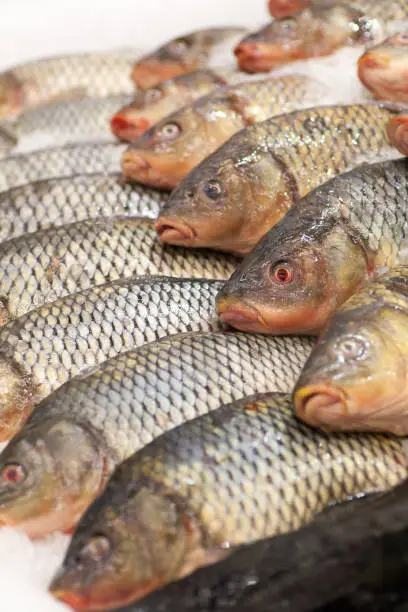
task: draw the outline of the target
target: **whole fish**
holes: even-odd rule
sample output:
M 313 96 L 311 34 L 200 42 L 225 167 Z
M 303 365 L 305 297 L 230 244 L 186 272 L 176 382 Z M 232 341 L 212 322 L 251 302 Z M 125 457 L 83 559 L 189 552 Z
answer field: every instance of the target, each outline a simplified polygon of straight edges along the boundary
M 148 344 L 135 351 L 122 354 L 68 382 L 41 403 L 31 415 L 21 431 L 9 444 L 0 456 L 0 524 L 18 527 L 32 537 L 40 537 L 56 530 L 66 531 L 73 528 L 86 508 L 102 490 L 116 465 L 162 433 L 186 421 L 215 409 L 222 403 L 239 399 L 247 394 L 274 389 L 287 392 L 291 390 L 313 345 L 310 339 L 292 338 L 270 338 L 218 332 L 181 334 Z M 5 468 L 11 464 L 23 475 L 20 482 L 10 483 Z
M 100 99 L 93 98 L 64 102 L 59 102 L 27 111 L 16 118 L 0 121 L 0 154 L 5 155 L 9 154 L 15 146 L 19 146 L 19 152 L 39 149 L 51 146 L 60 146 L 71 143 L 114 141 L 110 128 L 110 120 L 113 113 L 132 99 L 130 95 L 119 95 Z
M 110 609 L 137 599 L 167 583 L 181 578 L 202 566 L 223 558 L 235 547 L 247 542 L 297 529 L 329 505 L 359 495 L 395 486 L 407 476 L 406 459 L 401 445 L 391 438 L 380 436 L 355 436 L 318 434 L 296 420 L 290 397 L 283 394 L 270 393 L 265 395 L 256 395 L 225 406 L 167 432 L 133 455 L 115 471 L 105 490 L 80 521 L 60 571 L 50 587 L 54 595 L 77 610 Z
M 292 75 L 247 83 L 226 88 L 224 92 L 215 92 L 169 115 L 145 133 L 137 142 L 133 143 L 123 156 L 122 167 L 125 175 L 144 184 L 170 189 L 176 187 L 187 174 L 206 157 L 214 152 L 233 135 L 247 125 L 267 119 L 272 116 L 306 106 L 317 100 L 318 84 L 304 76 Z
M 401 612 L 405 611 L 408 594 L 407 581 L 408 559 L 405 553 L 408 537 L 407 511 L 408 507 L 408 484 L 406 482 L 389 492 L 350 502 L 343 507 L 335 507 L 319 516 L 313 523 L 294 532 L 240 547 L 224 560 L 205 568 L 156 592 L 139 602 L 120 608 L 120 612 L 220 612 L 288 612 L 339 612 Z
M 290 16 L 273 21 L 258 31 L 247 36 L 238 44 L 234 51 L 237 58 L 239 69 L 249 72 L 267 72 L 283 64 L 301 59 L 330 55 L 341 47 L 363 44 L 378 39 L 382 30 L 381 23 L 377 16 L 379 11 L 375 10 L 363 11 L 358 4 L 351 3 L 350 5 L 341 4 L 330 6 L 321 5 L 308 7 Z M 395 19 L 398 19 L 398 10 L 407 20 L 408 12 L 405 0 L 390 0 L 389 4 L 395 7 Z M 387 4 L 376 0 L 371 0 L 370 4 Z
M 145 218 L 134 218 L 111 217 L 83 221 L 22 236 L 0 244 L 0 325 L 29 311 L 67 295 L 122 278 L 135 276 L 160 274 L 177 277 L 189 277 L 213 279 L 225 279 L 231 274 L 238 262 L 235 258 L 208 252 L 193 252 L 183 249 L 165 248 L 157 242 L 153 221 Z
M 166 80 L 190 72 L 225 62 L 237 42 L 246 32 L 246 28 L 236 27 L 220 27 L 197 30 L 178 37 L 169 41 L 155 51 L 144 56 L 135 63 L 132 70 L 132 78 L 135 84 L 143 89 L 153 87 Z
M 57 388 L 75 375 L 118 354 L 172 334 L 191 331 L 209 331 L 222 329 L 222 325 L 214 315 L 214 298 L 221 285 L 221 281 L 207 281 L 199 279 L 185 280 L 163 277 L 133 278 L 118 281 L 63 298 L 30 312 L 2 328 L 0 332 L 0 441 L 8 440 L 18 431 L 35 405 Z M 24 386 L 25 393 L 20 392 Z
M 316 333 L 322 329 L 333 314 L 363 283 L 387 266 L 393 266 L 406 260 L 406 242 L 408 235 L 408 160 L 404 158 L 360 167 L 330 181 L 299 201 L 278 225 L 270 230 L 232 276 L 218 296 L 218 311 L 224 321 L 240 329 L 270 333 Z
M 153 125 L 172 112 L 222 86 L 227 81 L 213 71 L 202 69 L 189 73 L 183 74 L 177 77 L 169 79 L 146 90 L 138 91 L 132 102 L 122 108 L 112 117 L 111 124 L 112 132 L 119 138 L 123 140 L 136 140 Z
M 161 241 L 188 246 L 206 246 L 244 254 L 250 251 L 263 235 L 284 216 L 293 203 L 332 177 L 356 166 L 363 161 L 383 159 L 386 155 L 397 154 L 388 142 L 385 131 L 388 120 L 397 114 L 396 109 L 371 103 L 358 105 L 317 107 L 279 116 L 241 130 L 214 153 L 198 165 L 182 182 L 172 195 L 159 216 L 157 228 Z
M 136 60 L 139 54 L 136 50 L 125 49 L 106 52 L 95 52 L 47 58 L 16 66 L 0 74 L 0 117 L 17 113 L 28 107 L 67 97 L 83 97 L 87 96 L 98 97 L 122 93 L 132 93 L 133 88 L 129 76 L 132 63 Z
M 387 135 L 391 143 L 404 155 L 408 156 L 408 110 L 407 112 L 396 117 L 391 118 L 387 126 Z
M 24 185 L 35 181 L 74 176 L 76 174 L 112 173 L 119 170 L 121 156 L 125 149 L 125 145 L 113 143 L 84 143 L 41 150 L 30 153 L 11 156 L 0 160 L 0 192 Z
M 365 285 L 344 304 L 334 315 L 320 339 L 297 384 L 294 395 L 296 409 L 299 416 L 311 425 L 340 430 L 385 431 L 404 436 L 408 434 L 407 403 L 408 392 L 405 372 L 408 364 L 406 345 L 406 333 L 408 318 L 408 266 L 397 266 L 373 282 Z
M 147 217 L 155 219 L 167 198 L 163 193 L 124 180 L 119 173 L 110 175 L 98 174 L 80 175 L 34 182 L 0 193 L 0 209 L 3 213 L 0 217 L 0 241 L 5 241 L 23 234 L 87 219 L 114 215 Z
M 363 54 L 358 62 L 358 75 L 362 83 L 376 98 L 408 104 L 408 33 L 395 34 L 377 46 L 372 47 Z

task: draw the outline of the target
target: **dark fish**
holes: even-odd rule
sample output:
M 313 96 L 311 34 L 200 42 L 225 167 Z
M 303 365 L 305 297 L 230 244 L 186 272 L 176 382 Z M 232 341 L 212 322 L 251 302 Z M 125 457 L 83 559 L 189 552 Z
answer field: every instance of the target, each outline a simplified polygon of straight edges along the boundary
M 344 435 L 328 436 L 301 425 L 295 416 L 289 395 L 271 394 L 250 397 L 193 420 L 161 436 L 128 459 L 116 470 L 103 494 L 86 512 L 76 531 L 61 570 L 51 585 L 51 590 L 58 598 L 79 610 L 109 609 L 141 597 L 167 583 L 178 579 L 200 567 L 224 557 L 240 544 L 298 528 L 331 503 L 397 485 L 407 476 L 407 470 L 402 444 L 383 436 Z
M 328 182 L 298 202 L 279 224 L 270 230 L 253 251 L 241 264 L 218 296 L 218 310 L 223 320 L 240 329 L 270 333 L 316 333 L 322 329 L 335 310 L 343 303 L 367 280 L 386 266 L 392 266 L 406 261 L 406 249 L 403 248 L 408 235 L 408 160 L 403 159 L 359 167 Z

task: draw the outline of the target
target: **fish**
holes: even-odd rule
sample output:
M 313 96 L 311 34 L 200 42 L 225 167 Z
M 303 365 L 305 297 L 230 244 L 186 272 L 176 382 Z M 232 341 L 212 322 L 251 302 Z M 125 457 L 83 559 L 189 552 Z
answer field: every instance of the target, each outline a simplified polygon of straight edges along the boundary
M 287 63 L 297 60 L 330 55 L 341 47 L 366 44 L 379 38 L 381 30 L 379 22 L 370 11 L 368 14 L 352 3 L 350 5 L 338 4 L 326 6 L 322 5 L 308 7 L 294 14 L 271 22 L 258 31 L 248 35 L 237 45 L 234 51 L 240 70 L 248 72 L 268 72 Z M 408 15 L 408 9 L 402 5 L 406 0 L 395 0 L 395 4 L 400 7 L 406 19 Z
M 370 48 L 362 55 L 358 61 L 358 75 L 361 82 L 376 98 L 395 102 L 399 103 L 408 104 L 408 32 L 393 35 L 378 45 Z
M 2 157 L 15 153 L 17 146 L 20 153 L 49 147 L 61 146 L 68 144 L 91 142 L 115 142 L 110 129 L 110 120 L 113 113 L 132 99 L 130 95 L 117 95 L 104 98 L 88 98 L 79 100 L 58 102 L 27 111 L 12 119 L 3 119 L 0 123 L 0 153 Z
M 227 282 L 217 298 L 218 312 L 224 322 L 242 330 L 276 334 L 285 333 L 320 333 L 336 310 L 367 281 L 385 268 L 405 263 L 404 245 L 408 235 L 408 159 L 402 158 L 374 164 L 365 164 L 326 183 L 298 202 L 276 226 L 270 230 Z
M 134 90 L 134 86 L 129 78 L 131 66 L 140 54 L 137 50 L 127 49 L 121 49 L 107 52 L 92 52 L 45 58 L 16 66 L 0 74 L 0 117 L 17 114 L 31 107 L 51 102 L 59 99 L 81 97 L 104 97 L 110 95 L 127 93 L 131 94 Z
M 133 65 L 132 74 L 132 79 L 136 86 L 145 89 L 155 86 L 164 81 L 202 68 L 206 68 L 219 63 L 223 64 L 236 43 L 247 32 L 246 28 L 230 26 L 197 30 L 170 40 L 153 52 L 143 56 Z
M 51 585 L 51 592 L 76 610 L 109 609 L 134 601 L 165 584 L 177 580 L 203 566 L 224 558 L 238 545 L 297 529 L 330 504 L 394 486 L 402 482 L 407 475 L 406 461 L 401 444 L 384 436 L 342 435 L 330 436 L 312 430 L 296 420 L 290 395 L 269 393 L 243 399 L 188 422 L 162 435 L 130 457 L 116 469 L 103 493 L 81 519 L 60 571 Z
M 228 139 L 247 125 L 267 119 L 272 116 L 310 105 L 313 100 L 317 100 L 317 91 L 321 90 L 318 84 L 304 76 L 291 75 L 278 78 L 272 78 L 242 84 L 226 88 L 225 92 L 216 92 L 201 98 L 192 104 L 170 114 L 151 128 L 124 153 L 122 160 L 122 168 L 125 175 L 144 184 L 167 189 L 174 189 L 195 166 L 225 143 Z
M 405 333 L 408 317 L 408 266 L 396 266 L 369 283 L 364 284 L 333 316 L 321 336 L 296 385 L 294 393 L 294 401 L 298 416 L 311 425 L 333 430 L 389 432 L 404 437 L 408 432 L 407 406 Z
M 38 405 L 25 424 L 0 455 L 0 510 L 0 524 L 18 528 L 34 539 L 58 530 L 71 532 L 84 511 L 107 484 L 109 477 L 117 465 L 160 434 L 178 425 L 217 408 L 222 404 L 242 397 L 247 393 L 263 392 L 271 388 L 287 392 L 291 390 L 313 345 L 313 340 L 305 338 L 277 338 L 217 332 L 197 332 L 170 336 L 116 356 L 70 380 Z M 14 486 L 4 476 L 5 468 L 11 464 L 28 476 Z
M 167 80 L 148 89 L 138 91 L 131 103 L 118 110 L 111 119 L 111 127 L 113 134 L 121 140 L 130 141 L 137 139 L 156 123 L 169 114 L 205 95 L 224 86 L 227 80 L 212 70 L 202 69 L 193 72 L 184 74 Z
M 373 161 L 399 155 L 387 140 L 386 126 L 390 118 L 398 115 L 398 109 L 373 103 L 343 106 L 325 106 L 295 111 L 245 128 L 233 136 L 221 147 L 192 170 L 174 191 L 158 217 L 157 229 L 161 242 L 199 247 L 209 247 L 241 254 L 249 253 L 263 235 L 281 219 L 296 201 L 329 179 L 366 161 Z
M 161 192 L 147 188 L 123 179 L 120 173 L 100 174 L 77 175 L 34 182 L 0 193 L 0 209 L 4 212 L 0 219 L 0 242 L 32 232 L 92 218 L 107 217 L 116 215 L 156 218 L 167 197 Z
M 126 149 L 126 145 L 106 142 L 108 143 L 84 143 L 46 149 L 24 154 L 10 156 L 0 160 L 0 193 L 36 181 L 41 181 L 63 177 L 71 177 L 77 174 L 112 173 L 120 169 L 120 161 L 122 154 Z
M 408 156 L 408 111 L 396 117 L 390 119 L 387 125 L 387 135 L 391 144 L 395 146 L 401 154 Z
M 87 220 L 24 235 L 0 244 L 0 327 L 9 321 L 56 299 L 122 278 L 146 275 L 165 275 L 177 277 L 188 277 L 224 280 L 231 274 L 237 264 L 237 258 L 230 256 L 223 256 L 210 252 L 192 252 L 186 249 L 166 248 L 158 243 L 154 230 L 154 220 L 145 218 L 110 217 Z
M 222 285 L 221 281 L 159 277 L 125 279 L 90 289 L 85 292 L 70 295 L 34 310 L 3 327 L 0 332 L 0 441 L 9 440 L 21 427 L 35 406 L 52 392 L 74 376 L 116 355 L 173 334 L 194 331 L 219 331 L 224 327 L 214 314 L 215 295 Z
M 227 611 L 242 612 L 288 612 L 333 612 L 341 610 L 349 612 L 401 612 L 405 609 L 408 593 L 406 577 L 408 568 L 407 558 L 404 552 L 408 536 L 407 514 L 408 500 L 408 485 L 406 481 L 391 491 L 351 501 L 344 505 L 335 506 L 316 518 L 314 522 L 294 532 L 244 545 L 231 552 L 225 559 L 198 571 L 153 593 L 140 601 L 121 608 L 116 612 L 202 612 L 223 612 Z

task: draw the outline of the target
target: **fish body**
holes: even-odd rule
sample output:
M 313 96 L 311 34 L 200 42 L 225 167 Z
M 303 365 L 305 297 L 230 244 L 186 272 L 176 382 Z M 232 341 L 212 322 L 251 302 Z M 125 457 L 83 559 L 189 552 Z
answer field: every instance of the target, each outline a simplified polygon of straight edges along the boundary
M 298 531 L 240 547 L 224 560 L 200 570 L 178 582 L 173 583 L 138 602 L 120 608 L 120 612 L 190 612 L 226 611 L 243 612 L 270 612 L 272 605 L 274 612 L 332 612 L 343 610 L 358 612 L 401 612 L 405 607 L 408 595 L 406 576 L 408 568 L 407 558 L 404 553 L 408 539 L 407 511 L 408 503 L 408 486 L 407 481 L 389 492 L 364 499 L 352 501 L 345 506 L 335 507 Z
M 158 220 L 157 228 L 161 241 L 188 246 L 210 247 L 244 254 L 250 251 L 264 234 L 281 219 L 296 201 L 334 176 L 354 167 L 364 161 L 375 161 L 397 153 L 388 142 L 386 128 L 389 119 L 397 115 L 397 109 L 372 103 L 358 105 L 338 106 L 325 106 L 295 111 L 248 127 L 234 135 L 221 147 L 197 166 L 180 184 L 163 208 Z
M 129 76 L 131 66 L 139 54 L 136 50 L 125 49 L 115 51 L 99 53 L 95 52 L 46 58 L 14 67 L 0 74 L 0 116 L 18 113 L 32 106 L 51 102 L 56 99 L 79 97 L 104 97 L 110 95 L 125 93 L 132 94 L 133 88 Z
M 217 408 L 223 403 L 239 399 L 248 393 L 263 392 L 270 388 L 287 392 L 291 390 L 314 343 L 307 338 L 268 338 L 261 336 L 215 332 L 182 334 L 145 345 L 136 350 L 123 353 L 74 378 L 58 389 L 36 408 L 20 432 L 9 444 L 0 457 L 0 475 L 10 463 L 20 464 L 27 475 L 20 486 L 8 487 L 7 477 L 0 481 L 0 521 L 2 525 L 17 526 L 33 537 L 43 536 L 55 530 L 67 530 L 75 526 L 81 514 L 103 488 L 115 466 L 163 432 Z
M 67 144 L 90 142 L 105 142 L 114 141 L 110 129 L 110 119 L 114 112 L 133 99 L 128 95 L 117 95 L 99 99 L 95 98 L 87 98 L 80 100 L 58 102 L 24 112 L 16 118 L 0 121 L 0 145 L 3 156 L 10 153 L 14 147 L 19 146 L 19 153 L 49 147 L 61 146 Z
M 218 297 L 218 310 L 223 320 L 237 328 L 268 333 L 317 333 L 322 329 L 333 314 L 364 282 L 386 267 L 403 263 L 406 256 L 405 243 L 408 231 L 408 159 L 402 159 L 363 165 L 326 183 L 298 202 L 279 224 L 270 230 L 232 276 Z
M 358 64 L 358 75 L 362 83 L 376 98 L 393 101 L 400 103 L 408 104 L 408 33 L 400 33 L 392 36 L 378 45 L 367 50 L 360 58 Z
M 83 221 L 24 235 L 0 244 L 0 322 L 4 324 L 10 319 L 18 317 L 34 309 L 67 295 L 122 278 L 145 275 L 162 275 L 213 279 L 218 280 L 227 278 L 236 266 L 237 260 L 233 257 L 220 256 L 212 252 L 194 253 L 185 249 L 165 248 L 157 242 L 153 220 L 144 218 L 109 217 Z
M 225 79 L 212 70 L 203 69 L 184 74 L 177 77 L 169 79 L 148 89 L 138 91 L 132 102 L 119 110 L 111 119 L 111 127 L 114 134 L 122 140 L 131 141 L 138 138 L 156 123 L 169 114 L 220 87 L 225 83 Z
M 332 429 L 372 431 L 388 431 L 398 435 L 407 435 L 408 429 L 407 408 L 407 369 L 406 332 L 408 320 L 408 266 L 397 266 L 370 283 L 366 284 L 356 293 L 334 314 L 306 365 L 296 386 L 294 397 L 298 415 L 310 424 Z
M 121 156 L 125 149 L 125 145 L 113 143 L 84 143 L 41 150 L 30 153 L 11 156 L 0 160 L 0 193 L 29 183 L 64 177 L 71 177 L 77 174 L 112 173 L 119 169 Z
M 291 110 L 310 104 L 313 99 L 312 90 L 319 90 L 319 86 L 306 77 L 293 75 L 280 78 L 275 78 L 246 83 L 226 88 L 224 92 L 215 92 L 169 115 L 145 133 L 139 140 L 132 144 L 123 157 L 122 166 L 125 175 L 144 184 L 173 189 L 200 162 L 215 151 L 237 132 L 248 125 Z
M 178 37 L 166 43 L 155 51 L 144 56 L 135 63 L 132 70 L 132 79 L 137 86 L 146 89 L 154 86 L 168 79 L 219 63 L 223 64 L 236 43 L 246 32 L 246 28 L 234 27 L 218 27 L 198 30 Z
M 330 504 L 369 492 L 390 488 L 404 479 L 407 473 L 402 445 L 384 436 L 355 436 L 318 434 L 297 421 L 289 395 L 271 393 L 264 395 L 256 395 L 225 406 L 167 432 L 133 455 L 117 468 L 101 496 L 89 509 L 79 523 L 61 570 L 51 587 L 66 604 L 74 603 L 75 610 L 110 608 L 136 599 L 209 563 L 226 556 L 234 547 L 251 541 L 297 529 Z M 101 560 L 89 554 L 97 537 L 105 542 L 108 552 Z
M 4 214 L 0 218 L 0 241 L 5 241 L 23 234 L 92 218 L 115 216 L 115 215 L 145 217 L 155 219 L 167 198 L 163 193 L 125 181 L 119 173 L 109 175 L 103 174 L 94 174 L 82 175 L 38 181 L 0 193 L 0 207 Z

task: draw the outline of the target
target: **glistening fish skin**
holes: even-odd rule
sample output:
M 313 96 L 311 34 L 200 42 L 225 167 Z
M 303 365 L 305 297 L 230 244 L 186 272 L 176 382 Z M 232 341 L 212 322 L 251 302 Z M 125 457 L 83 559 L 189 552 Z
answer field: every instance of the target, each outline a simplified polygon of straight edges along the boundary
M 72 295 L 43 306 L 10 323 L 0 331 L 0 440 L 6 440 L 12 437 L 28 416 L 34 405 L 75 375 L 120 353 L 173 334 L 192 331 L 214 331 L 223 328 L 214 310 L 215 295 L 222 285 L 221 281 L 192 280 L 155 277 L 123 280 Z M 27 392 L 21 394 L 22 383 Z
M 4 73 L 0 73 L 0 116 L 15 113 L 31 106 L 52 101 L 57 98 L 80 96 L 103 97 L 116 94 L 125 93 L 131 94 L 133 89 L 129 76 L 131 65 L 139 55 L 136 51 L 129 49 L 125 49 L 102 53 L 88 53 L 46 58 L 17 66 Z
M 36 181 L 74 176 L 75 174 L 114 173 L 120 168 L 120 158 L 125 149 L 125 145 L 113 143 L 81 143 L 83 144 L 71 145 L 41 150 L 35 152 L 7 157 L 0 161 L 0 192 Z
M 192 252 L 184 249 L 166 248 L 157 242 L 152 220 L 144 218 L 124 218 L 111 217 L 83 221 L 22 236 L 0 244 L 0 323 L 6 323 L 8 319 L 18 317 L 46 303 L 89 288 L 119 279 L 135 276 L 159 274 L 177 277 L 190 277 L 223 280 L 231 274 L 237 263 L 237 259 L 209 252 Z
M 132 71 L 132 78 L 135 84 L 143 89 L 155 86 L 168 79 L 203 68 L 218 64 L 225 64 L 234 46 L 245 33 L 245 28 L 233 27 L 218 27 L 198 30 L 178 37 L 169 41 L 153 52 L 140 58 L 134 65 Z
M 93 98 L 64 102 L 58 102 L 25 112 L 13 120 L 3 120 L 0 124 L 0 142 L 2 142 L 2 132 L 9 141 L 3 143 L 4 154 L 8 153 L 18 144 L 25 151 L 42 148 L 46 146 L 57 146 L 85 142 L 101 142 L 113 140 L 110 128 L 110 120 L 113 113 L 119 108 L 131 100 L 130 95 L 120 95 L 99 99 Z
M 10 443 L 0 457 L 0 524 L 15 525 L 34 538 L 58 530 L 67 530 L 74 526 L 85 509 L 102 489 L 115 466 L 161 433 L 218 407 L 223 403 L 241 398 L 248 393 L 263 392 L 270 388 L 287 392 L 291 390 L 313 346 L 311 339 L 287 338 L 270 338 L 218 332 L 181 334 L 148 344 L 135 351 L 122 354 L 103 363 L 97 369 L 72 379 L 41 403 L 34 411 L 21 431 Z M 27 476 L 11 487 L 4 469 L 10 463 L 20 465 Z
M 407 507 L 408 503 L 408 482 L 404 483 L 387 493 L 349 502 L 346 506 L 334 507 L 309 525 L 295 532 L 246 545 L 232 553 L 227 559 L 198 571 L 182 580 L 171 584 L 139 602 L 120 608 L 120 612 L 219 612 L 270 612 L 272 605 L 274 612 L 334 612 L 342 610 L 352 612 L 401 612 L 405 607 L 408 595 L 407 581 L 408 559 L 403 553 L 408 541 Z M 318 567 L 318 580 L 315 574 Z
M 111 126 L 113 133 L 122 140 L 136 140 L 153 125 L 172 112 L 220 87 L 225 81 L 222 77 L 210 70 L 198 70 L 168 80 L 148 89 L 138 91 L 131 103 L 123 107 L 112 117 Z
M 120 174 L 90 174 L 40 181 L 12 189 L 0 195 L 0 210 L 4 211 L 0 219 L 0 242 L 31 232 L 87 219 L 114 215 L 147 217 L 155 219 L 167 198 L 163 193 L 125 181 Z
M 392 269 L 373 282 L 364 285 L 360 291 L 353 295 L 331 319 L 328 327 L 323 333 L 296 386 L 294 397 L 298 415 L 311 425 L 337 430 L 384 431 L 406 436 L 408 432 L 407 406 L 408 396 L 406 373 L 408 366 L 407 352 L 408 304 L 408 266 L 401 266 Z
M 408 104 L 408 32 L 394 35 L 387 39 L 377 46 L 369 49 L 362 55 L 358 62 L 358 75 L 362 83 L 376 98 Z
M 238 268 L 218 297 L 218 310 L 224 321 L 240 329 L 273 333 L 315 333 L 322 329 L 335 311 L 368 279 L 385 267 L 403 263 L 406 258 L 405 242 L 408 235 L 408 160 L 400 159 L 359 167 L 328 182 L 298 202 L 279 224 L 270 230 Z
M 371 103 L 358 105 L 317 107 L 279 116 L 249 127 L 237 133 L 217 151 L 202 162 L 185 178 L 174 192 L 160 214 L 157 227 L 162 241 L 189 246 L 210 247 L 241 253 L 249 252 L 264 234 L 283 217 L 293 203 L 332 177 L 356 166 L 363 161 L 375 161 L 398 153 L 388 143 L 385 131 L 388 120 L 398 114 L 396 109 Z
M 304 76 L 291 75 L 280 78 L 272 78 L 225 88 L 224 92 L 215 92 L 169 115 L 149 130 L 124 153 L 122 161 L 122 168 L 125 175 L 133 179 L 148 185 L 172 189 L 201 161 L 216 150 L 233 135 L 247 125 L 267 119 L 272 116 L 306 106 L 317 100 L 320 85 Z
M 268 394 L 249 397 L 185 424 L 161 436 L 128 459 L 116 470 L 104 492 L 85 514 L 81 520 L 60 572 L 50 588 L 67 604 L 73 603 L 76 610 L 109 608 L 137 599 L 164 584 L 178 579 L 200 567 L 225 556 L 230 547 L 299 528 L 330 504 L 355 496 L 392 487 L 401 482 L 407 474 L 403 449 L 394 439 L 381 436 L 354 436 L 317 434 L 296 420 L 289 395 Z M 106 554 L 95 555 L 96 543 Z

